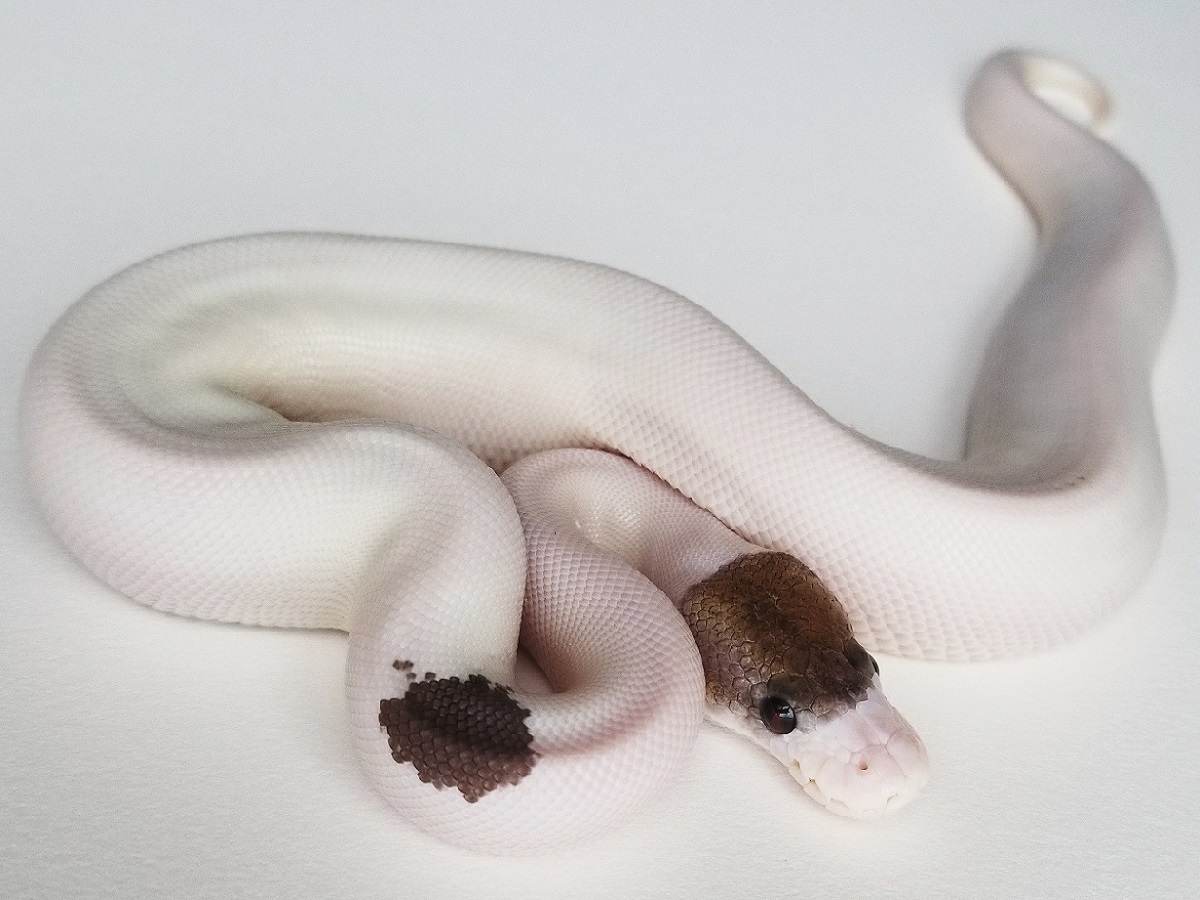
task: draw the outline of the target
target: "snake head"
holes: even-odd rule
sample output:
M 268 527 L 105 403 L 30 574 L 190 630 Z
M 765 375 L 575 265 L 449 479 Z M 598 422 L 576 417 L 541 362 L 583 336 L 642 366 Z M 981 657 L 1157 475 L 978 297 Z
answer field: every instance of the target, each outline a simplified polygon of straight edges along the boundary
M 812 571 L 795 558 L 783 553 L 754 553 L 736 559 L 694 587 L 685 595 L 681 610 L 693 632 L 704 666 L 710 718 L 758 743 L 785 765 L 807 794 L 836 814 L 871 819 L 903 805 L 917 795 L 928 779 L 928 757 L 919 736 L 882 694 L 877 663 L 855 639 L 843 607 Z

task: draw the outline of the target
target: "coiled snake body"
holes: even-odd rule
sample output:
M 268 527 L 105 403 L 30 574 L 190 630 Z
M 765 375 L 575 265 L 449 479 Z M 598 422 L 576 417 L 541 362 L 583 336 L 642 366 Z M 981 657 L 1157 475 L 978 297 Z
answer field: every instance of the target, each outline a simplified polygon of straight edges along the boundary
M 1032 84 L 1064 85 L 1101 117 L 1104 94 L 1080 72 L 1053 61 L 1007 52 L 984 64 L 967 101 L 968 123 L 981 148 L 1024 196 L 1040 226 L 1035 268 L 988 347 L 972 407 L 964 459 L 943 463 L 883 446 L 832 420 L 726 327 L 669 290 L 602 266 L 503 250 L 332 235 L 260 235 L 184 247 L 133 266 L 91 291 L 58 322 L 35 355 L 22 397 L 22 433 L 30 481 L 54 529 L 85 564 L 118 590 L 156 609 L 221 621 L 350 631 L 346 694 L 363 765 L 384 796 L 416 824 L 461 845 L 492 852 L 532 852 L 574 842 L 611 826 L 681 766 L 704 713 L 754 739 L 783 761 L 811 795 L 838 813 L 871 817 L 908 801 L 926 779 L 922 743 L 882 695 L 871 651 L 966 660 L 1032 651 L 1072 638 L 1130 593 L 1154 556 L 1165 494 L 1150 403 L 1150 366 L 1170 308 L 1171 262 L 1158 210 L 1143 179 L 1117 152 L 1034 96 Z M 518 684 L 514 670 L 518 637 L 550 681 L 552 692 Z

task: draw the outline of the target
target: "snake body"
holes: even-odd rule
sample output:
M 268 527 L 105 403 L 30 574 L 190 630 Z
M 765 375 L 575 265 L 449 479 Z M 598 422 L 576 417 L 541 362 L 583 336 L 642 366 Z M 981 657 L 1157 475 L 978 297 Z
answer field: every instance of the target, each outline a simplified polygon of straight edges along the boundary
M 1164 487 L 1151 406 L 1150 371 L 1173 293 L 1170 253 L 1152 193 L 1136 170 L 1110 146 L 1036 97 L 1032 86 L 1064 85 L 1101 118 L 1105 95 L 1081 72 L 1051 60 L 1007 52 L 985 62 L 968 96 L 967 122 L 978 144 L 1029 204 L 1040 230 L 1034 268 L 990 342 L 975 393 L 962 460 L 927 459 L 880 444 L 833 420 L 748 345 L 703 310 L 660 286 L 603 266 L 506 250 L 337 235 L 263 234 L 183 247 L 130 267 L 92 290 L 61 318 L 35 354 L 23 392 L 22 435 L 30 483 L 53 528 L 80 561 L 119 591 L 159 610 L 230 623 L 348 630 L 347 697 L 363 766 L 384 796 L 417 825 L 460 845 L 491 852 L 532 852 L 571 843 L 611 827 L 681 767 L 704 713 L 766 746 L 820 802 L 843 814 L 873 816 L 909 800 L 927 777 L 924 747 L 883 696 L 870 650 L 929 658 L 976 659 L 1036 651 L 1080 634 L 1131 592 L 1154 557 L 1163 520 Z M 517 640 L 531 652 L 554 690 L 538 690 L 516 679 Z

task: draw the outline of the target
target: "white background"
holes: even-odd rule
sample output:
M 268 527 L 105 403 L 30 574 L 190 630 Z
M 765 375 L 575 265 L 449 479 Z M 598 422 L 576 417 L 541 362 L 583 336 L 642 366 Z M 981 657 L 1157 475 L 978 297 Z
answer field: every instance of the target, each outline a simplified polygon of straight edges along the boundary
M 31 897 L 911 897 L 1187 897 L 1200 887 L 1198 522 L 1197 293 L 1200 4 L 1181 2 L 638 3 L 18 2 L 0 2 L 0 477 L 0 896 Z M 499 245 L 605 262 L 677 289 L 730 323 L 836 416 L 872 435 L 920 452 L 954 454 L 980 346 L 1029 257 L 1033 232 L 1021 209 L 976 155 L 960 129 L 960 97 L 976 64 L 996 47 L 1017 44 L 1053 50 L 1086 64 L 1113 89 L 1119 112 L 1115 137 L 1157 188 L 1180 260 L 1179 304 L 1157 371 L 1157 396 L 1172 504 L 1164 551 L 1144 590 L 1103 627 L 1074 645 L 1034 659 L 965 666 L 882 659 L 888 693 L 925 735 L 935 772 L 925 797 L 893 818 L 873 825 L 839 820 L 812 806 L 777 764 L 742 741 L 708 727 L 674 787 L 621 831 L 570 854 L 522 861 L 477 857 L 425 838 L 386 810 L 358 771 L 342 714 L 342 635 L 260 631 L 174 619 L 121 599 L 78 568 L 45 530 L 21 484 L 13 423 L 17 387 L 36 340 L 75 297 L 115 270 L 172 245 L 235 233 L 285 229 L 353 231 Z

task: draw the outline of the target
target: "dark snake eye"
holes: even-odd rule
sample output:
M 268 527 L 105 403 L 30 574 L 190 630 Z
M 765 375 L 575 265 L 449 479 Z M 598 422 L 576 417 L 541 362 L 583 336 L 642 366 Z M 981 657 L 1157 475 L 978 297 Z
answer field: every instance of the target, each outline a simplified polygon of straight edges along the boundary
M 776 734 L 787 734 L 795 729 L 797 722 L 795 713 L 791 705 L 781 698 L 774 696 L 765 698 L 760 706 L 760 716 L 765 726 L 772 732 Z

